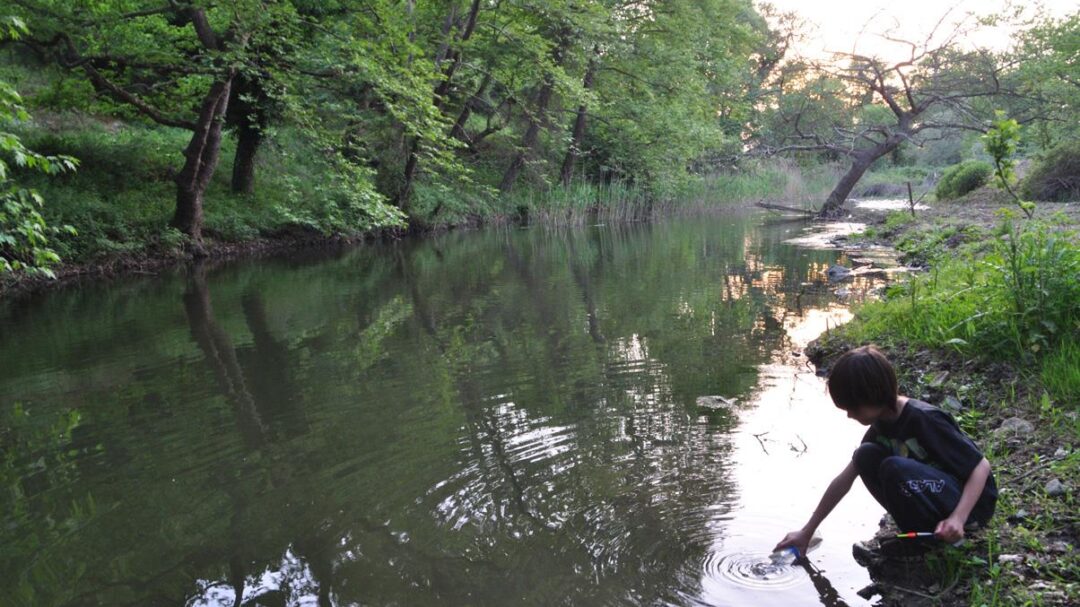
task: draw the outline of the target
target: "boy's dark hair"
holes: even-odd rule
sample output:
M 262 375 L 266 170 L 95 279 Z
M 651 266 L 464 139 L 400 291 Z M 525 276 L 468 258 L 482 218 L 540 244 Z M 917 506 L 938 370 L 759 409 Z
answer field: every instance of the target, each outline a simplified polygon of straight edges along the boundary
M 874 346 L 862 346 L 848 351 L 835 361 L 829 373 L 827 383 L 827 389 L 836 406 L 842 409 L 850 410 L 864 404 L 872 405 L 894 409 L 898 394 L 898 384 L 895 372 L 889 360 Z

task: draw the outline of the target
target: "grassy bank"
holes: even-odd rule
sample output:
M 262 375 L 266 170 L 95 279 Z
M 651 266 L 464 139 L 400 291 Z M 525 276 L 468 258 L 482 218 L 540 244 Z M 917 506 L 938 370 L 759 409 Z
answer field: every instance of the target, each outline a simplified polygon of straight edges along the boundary
M 874 342 L 886 348 L 897 364 L 903 392 L 949 408 L 990 459 L 1001 490 L 998 511 L 989 528 L 977 534 L 962 548 L 948 548 L 927 558 L 922 575 L 923 587 L 909 593 L 917 575 L 883 584 L 892 604 L 1003 605 L 1065 605 L 1080 602 L 1080 562 L 1074 552 L 1080 538 L 1075 491 L 1080 479 L 1080 381 L 1080 237 L 1067 217 L 1046 214 L 1046 220 L 1025 221 L 1009 218 L 978 222 L 971 213 L 967 222 L 891 218 L 874 230 L 879 238 L 884 235 L 906 255 L 928 264 L 930 269 L 889 288 L 883 299 L 858 306 L 854 321 L 822 338 L 811 353 L 824 366 L 836 355 L 854 345 Z

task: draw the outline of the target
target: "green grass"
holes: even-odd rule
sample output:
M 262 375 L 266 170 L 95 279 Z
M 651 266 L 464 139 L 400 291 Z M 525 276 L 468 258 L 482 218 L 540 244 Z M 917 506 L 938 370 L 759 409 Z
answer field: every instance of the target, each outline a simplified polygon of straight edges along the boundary
M 944 235 L 910 234 L 910 241 L 937 252 L 935 269 L 890 287 L 884 300 L 866 303 L 856 311 L 859 321 L 849 328 L 855 340 L 867 341 L 896 340 L 917 347 L 955 350 L 964 356 L 1009 361 L 1019 366 L 1038 369 L 1047 389 L 1057 400 L 1076 402 L 1080 380 L 1080 349 L 1074 344 L 1080 335 L 1080 281 L 1080 248 L 1076 231 L 1057 231 L 1048 224 L 1029 222 L 1019 225 L 1006 221 L 991 241 L 958 249 L 948 256 L 940 255 Z
M 1042 381 L 1048 392 L 1057 398 L 1066 401 L 1071 400 L 1074 406 L 1080 398 L 1080 345 L 1075 340 L 1062 343 L 1045 357 L 1042 363 L 1040 373 Z

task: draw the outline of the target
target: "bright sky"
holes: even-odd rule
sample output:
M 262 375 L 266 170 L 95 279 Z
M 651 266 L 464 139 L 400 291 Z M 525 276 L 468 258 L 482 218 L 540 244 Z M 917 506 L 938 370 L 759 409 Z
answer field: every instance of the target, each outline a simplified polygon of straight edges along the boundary
M 855 52 L 899 60 L 910 52 L 909 48 L 884 40 L 880 34 L 890 33 L 893 37 L 922 42 L 946 12 L 953 7 L 945 23 L 955 23 L 969 13 L 984 15 L 1001 11 L 1010 5 L 1025 7 L 1025 14 L 1032 14 L 1040 4 L 1048 15 L 1060 17 L 1080 11 L 1080 0 L 1043 0 L 1039 2 L 1010 2 L 1006 0 L 801 0 L 766 0 L 783 12 L 795 12 L 810 24 L 808 40 L 798 49 L 803 55 L 820 57 L 832 51 Z M 977 45 L 1003 49 L 1009 46 L 1010 30 L 1000 27 L 997 31 L 985 31 L 970 41 Z M 939 30 L 942 35 L 951 32 L 953 28 L 943 25 Z

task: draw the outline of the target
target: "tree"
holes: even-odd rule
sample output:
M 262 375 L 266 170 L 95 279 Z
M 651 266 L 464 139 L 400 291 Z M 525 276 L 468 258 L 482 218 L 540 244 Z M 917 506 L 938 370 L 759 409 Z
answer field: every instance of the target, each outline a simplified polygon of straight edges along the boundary
M 856 53 L 835 53 L 833 63 L 809 63 L 805 77 L 808 83 L 831 81 L 844 85 L 836 96 L 845 110 L 828 116 L 810 116 L 815 109 L 812 102 L 787 109 L 781 99 L 780 120 L 786 127 L 777 141 L 763 145 L 765 153 L 799 152 L 826 152 L 845 158 L 851 163 L 820 209 L 820 216 L 835 216 L 860 178 L 877 160 L 892 153 L 904 144 L 919 145 L 930 138 L 943 136 L 951 130 L 964 129 L 981 132 L 985 130 L 985 119 L 976 102 L 1001 94 L 1002 67 L 992 54 L 984 50 L 962 51 L 958 43 L 965 31 L 958 25 L 943 41 L 936 42 L 936 30 L 922 43 L 886 37 L 911 49 L 902 61 L 890 61 Z
M 761 36 L 760 18 L 749 2 L 738 0 L 711 0 L 704 2 L 625 2 L 611 8 L 611 24 L 599 41 L 599 50 L 584 48 L 588 60 L 579 62 L 588 70 L 591 59 L 595 73 L 583 98 L 588 102 L 587 116 L 591 126 L 569 140 L 576 161 L 588 149 L 584 172 L 591 180 L 623 179 L 636 182 L 655 197 L 668 196 L 673 185 L 686 178 L 691 162 L 736 143 L 738 134 L 725 130 L 728 119 L 740 115 L 751 103 L 739 92 L 745 92 L 748 75 L 754 70 L 752 56 Z
M 1066 18 L 1041 20 L 1022 30 L 1017 38 L 1017 44 L 1006 57 L 1016 68 L 1009 75 L 1019 95 L 1011 105 L 1010 113 L 1018 118 L 1018 122 L 1033 123 L 1033 132 L 1041 134 L 1039 145 L 1045 149 L 1053 147 L 1057 142 L 1074 140 L 1079 133 L 1076 117 L 1080 111 L 1080 14 L 1074 14 Z
M 289 3 L 242 0 L 222 6 L 176 1 L 152 4 L 117 1 L 96 3 L 93 7 L 51 0 L 19 0 L 18 7 L 38 24 L 31 46 L 65 68 L 81 71 L 99 93 L 134 108 L 144 117 L 158 124 L 192 131 L 192 137 L 183 152 L 184 162 L 174 179 L 177 187 L 175 212 L 170 224 L 188 236 L 194 256 L 205 255 L 202 239 L 204 195 L 218 164 L 226 114 L 238 77 L 258 59 L 256 51 L 282 33 L 282 24 L 296 19 Z
M 468 8 L 464 15 L 459 18 L 457 3 L 452 5 L 441 32 L 443 41 L 435 55 L 434 63 L 439 76 L 435 85 L 432 104 L 435 110 L 441 112 L 447 102 L 454 80 L 454 76 L 464 59 L 462 46 L 467 43 L 475 31 L 481 6 L 480 0 L 471 0 Z M 397 196 L 398 206 L 407 214 L 414 180 L 418 170 L 421 148 L 424 144 L 424 138 L 417 133 L 408 145 L 408 152 L 404 170 L 403 184 Z

